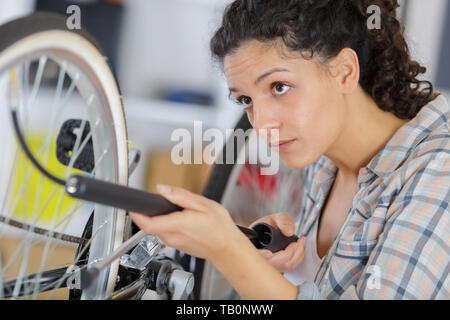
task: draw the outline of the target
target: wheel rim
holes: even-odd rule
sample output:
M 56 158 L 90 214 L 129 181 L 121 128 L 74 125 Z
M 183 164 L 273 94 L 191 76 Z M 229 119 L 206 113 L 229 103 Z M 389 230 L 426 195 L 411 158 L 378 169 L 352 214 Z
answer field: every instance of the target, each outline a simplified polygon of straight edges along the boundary
M 21 101 L 21 124 L 25 134 L 29 138 L 32 134 L 35 119 L 43 118 L 30 111 L 30 101 L 34 112 L 45 93 L 40 88 L 40 72 L 51 62 L 59 67 L 55 92 L 56 93 L 50 116 L 50 126 L 42 144 L 44 160 L 50 159 L 50 148 L 48 144 L 58 126 L 56 120 L 65 117 L 64 109 L 57 115 L 55 111 L 64 98 L 63 93 L 72 95 L 76 88 L 79 93 L 80 101 L 84 101 L 85 119 L 90 122 L 96 165 L 95 176 L 100 179 L 123 184 L 127 184 L 127 149 L 125 123 L 119 95 L 114 79 L 105 61 L 92 44 L 80 36 L 70 32 L 52 30 L 38 33 L 20 40 L 0 54 L 0 76 L 5 75 L 1 80 L 8 81 L 7 73 L 14 68 L 22 81 L 21 92 L 28 94 L 27 103 Z M 25 182 L 16 192 L 11 185 L 17 184 L 18 171 L 28 172 L 33 169 L 23 161 L 24 165 L 18 166 L 19 152 L 15 152 L 13 157 L 2 162 L 0 196 L 3 216 L 12 220 L 18 219 L 17 203 L 27 203 L 22 206 L 22 221 L 38 228 L 49 202 L 41 204 L 40 194 L 44 183 L 39 179 L 39 186 L 32 192 Z M 97 262 L 122 243 L 125 215 L 123 211 L 95 205 L 93 235 L 89 257 L 89 263 Z M 43 241 L 45 254 L 39 264 L 38 275 L 46 268 L 46 261 L 56 247 L 49 239 L 27 232 L 22 242 L 22 253 L 16 254 L 25 257 L 20 264 L 17 280 L 27 274 L 27 255 L 36 241 Z M 102 273 L 91 287 L 83 292 L 83 299 L 100 299 L 111 293 L 114 288 L 118 262 Z M 60 210 L 64 202 L 62 189 L 54 186 L 49 196 L 59 195 L 56 206 Z M 5 123 L 5 131 L 9 132 L 7 148 L 11 149 L 18 148 L 13 138 L 11 125 Z M 31 86 L 27 87 L 27 78 L 33 61 L 37 61 L 37 71 Z M 58 230 L 58 215 L 52 214 L 48 229 L 64 233 L 64 229 Z M 0 267 L 0 284 L 5 279 L 7 268 L 12 263 L 2 260 Z M 3 221 L 0 225 L 0 238 L 6 234 L 16 231 Z M 80 203 L 80 208 L 69 214 L 73 216 L 82 214 L 82 209 L 89 212 L 89 205 Z M 74 82 L 64 90 L 63 81 L 67 74 Z M 33 209 L 25 209 L 29 202 L 24 200 L 34 196 L 37 200 L 33 202 Z M 37 291 L 30 288 L 27 296 L 35 298 Z M 5 106 L 2 110 L 2 119 L 9 119 Z M 87 144 L 80 137 L 77 142 L 81 148 Z M 12 193 L 16 193 L 17 200 L 11 201 Z M 23 215 L 24 211 L 31 212 L 30 218 Z M 17 285 L 13 296 L 17 296 L 19 285 Z M 25 174 L 21 181 L 27 181 Z M 66 229 L 69 224 L 66 216 Z M 66 175 L 73 171 L 68 169 Z M 75 151 L 71 159 L 76 157 Z M 77 47 L 77 53 L 72 49 Z

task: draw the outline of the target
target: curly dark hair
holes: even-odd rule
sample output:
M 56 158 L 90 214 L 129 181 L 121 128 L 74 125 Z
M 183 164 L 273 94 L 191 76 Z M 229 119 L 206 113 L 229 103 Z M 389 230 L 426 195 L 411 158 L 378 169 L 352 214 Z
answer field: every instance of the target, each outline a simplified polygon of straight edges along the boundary
M 421 81 L 416 77 L 426 72 L 426 68 L 411 59 L 409 49 L 404 37 L 404 28 L 397 18 L 396 10 L 399 6 L 398 0 L 236 0 L 226 7 L 221 27 L 217 30 L 210 43 L 213 56 L 221 61 L 226 56 L 233 53 L 246 40 L 256 40 L 267 43 L 282 40 L 286 48 L 295 52 L 300 52 L 304 58 L 313 58 L 316 54 L 322 62 L 334 57 L 344 48 L 351 48 L 357 53 L 360 67 L 360 84 L 364 91 L 371 96 L 381 109 L 394 113 L 399 119 L 413 119 L 422 107 L 439 96 L 433 90 L 433 85 L 428 81 Z M 368 20 L 373 13 L 367 8 L 375 4 L 380 9 L 381 28 L 368 28 Z

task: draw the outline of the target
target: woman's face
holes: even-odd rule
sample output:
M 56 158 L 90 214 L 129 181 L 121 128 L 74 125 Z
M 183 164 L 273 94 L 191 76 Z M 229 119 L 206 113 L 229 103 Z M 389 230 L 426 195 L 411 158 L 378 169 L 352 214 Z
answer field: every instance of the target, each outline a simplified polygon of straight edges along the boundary
M 253 40 L 245 43 L 234 53 L 224 58 L 224 71 L 232 96 L 245 107 L 250 121 L 254 129 L 260 134 L 265 128 L 269 133 L 273 129 L 279 129 L 279 142 L 290 141 L 277 149 L 282 160 L 291 169 L 303 168 L 311 164 L 327 152 L 339 135 L 344 125 L 345 113 L 343 98 L 334 79 L 324 68 L 320 68 L 313 60 L 305 60 L 299 55 L 295 58 L 287 58 L 278 48 Z

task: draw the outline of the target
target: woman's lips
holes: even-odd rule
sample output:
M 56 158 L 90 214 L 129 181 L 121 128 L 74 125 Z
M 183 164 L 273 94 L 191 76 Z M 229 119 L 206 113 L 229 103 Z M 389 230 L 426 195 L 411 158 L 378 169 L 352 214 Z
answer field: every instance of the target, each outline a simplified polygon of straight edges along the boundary
M 296 139 L 291 139 L 293 140 L 289 140 L 281 141 L 277 143 L 272 144 L 271 147 L 275 150 L 280 152 L 285 151 L 291 147 L 294 142 L 295 144 Z

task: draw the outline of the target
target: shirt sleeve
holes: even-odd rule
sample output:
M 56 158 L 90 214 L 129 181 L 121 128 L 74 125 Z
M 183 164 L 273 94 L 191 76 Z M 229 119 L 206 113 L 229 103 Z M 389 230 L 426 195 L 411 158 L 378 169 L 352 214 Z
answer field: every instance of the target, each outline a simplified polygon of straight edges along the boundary
M 356 285 L 346 288 L 340 299 L 450 299 L 449 289 L 450 285 L 448 275 L 450 271 L 450 214 L 449 210 L 450 192 L 450 157 L 446 156 L 432 160 L 423 168 L 411 175 L 393 200 L 388 210 L 385 226 L 368 258 L 367 263 Z

